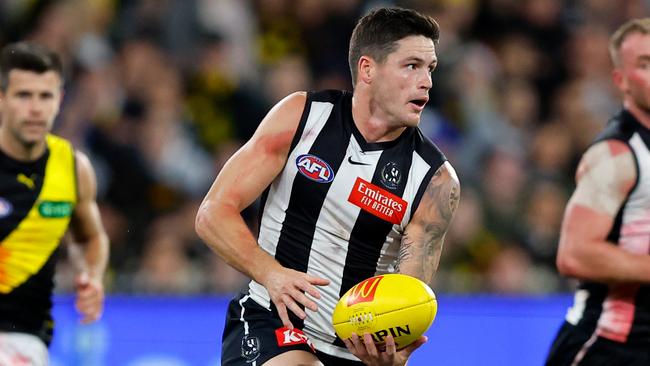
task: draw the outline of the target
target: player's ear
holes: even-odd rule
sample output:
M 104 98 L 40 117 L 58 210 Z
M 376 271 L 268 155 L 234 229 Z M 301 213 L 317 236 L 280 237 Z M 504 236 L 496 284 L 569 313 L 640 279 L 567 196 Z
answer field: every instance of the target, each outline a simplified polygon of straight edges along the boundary
M 360 56 L 358 63 L 358 80 L 362 82 L 367 84 L 371 84 L 375 71 L 375 63 L 373 59 L 367 56 Z
M 627 84 L 627 80 L 624 76 L 622 71 L 620 68 L 616 67 L 617 68 L 614 68 L 611 74 L 613 83 L 621 92 L 625 93 L 628 87 Z

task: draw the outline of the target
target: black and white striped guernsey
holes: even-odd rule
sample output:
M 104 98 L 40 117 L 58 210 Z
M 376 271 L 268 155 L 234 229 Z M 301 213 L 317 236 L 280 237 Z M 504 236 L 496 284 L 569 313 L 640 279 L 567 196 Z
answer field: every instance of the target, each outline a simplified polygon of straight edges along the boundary
M 567 313 L 566 321 L 580 328 L 587 334 L 594 334 L 617 342 L 647 345 L 650 341 L 650 284 L 617 283 L 608 284 L 591 281 L 582 281 L 574 296 L 574 303 Z M 650 255 L 650 129 L 644 126 L 627 110 L 623 110 L 610 120 L 605 130 L 596 138 L 596 142 L 611 140 L 618 140 L 628 145 L 636 162 L 637 174 L 637 181 L 618 211 L 612 228 L 607 237 L 608 241 L 624 250 L 640 255 Z
M 403 232 L 417 208 L 426 187 L 434 174 L 446 159 L 439 149 L 416 128 L 407 128 L 396 140 L 377 143 L 367 143 L 354 124 L 352 116 L 352 93 L 344 91 L 323 91 L 308 94 L 305 108 L 284 169 L 263 194 L 261 206 L 259 245 L 284 266 L 331 280 L 330 285 L 318 288 L 322 295 L 318 314 L 307 310 L 308 318 L 301 325 L 319 351 L 341 357 L 351 357 L 345 348 L 335 345 L 335 335 L 331 322 L 331 313 L 340 296 L 355 284 L 373 275 L 393 272 Z M 249 285 L 250 297 L 269 310 L 272 306 L 267 291 L 253 280 Z

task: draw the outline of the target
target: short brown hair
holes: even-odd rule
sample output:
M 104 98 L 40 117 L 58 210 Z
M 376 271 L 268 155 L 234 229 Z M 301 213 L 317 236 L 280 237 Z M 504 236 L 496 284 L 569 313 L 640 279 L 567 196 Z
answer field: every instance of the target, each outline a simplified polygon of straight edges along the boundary
M 609 53 L 614 66 L 618 66 L 620 62 L 619 55 L 619 51 L 622 44 L 628 36 L 633 33 L 650 34 L 650 18 L 640 18 L 638 19 L 633 19 L 628 21 L 619 27 L 612 35 L 609 42 Z
M 61 59 L 56 53 L 41 45 L 30 42 L 19 42 L 5 45 L 0 52 L 0 86 L 1 90 L 6 91 L 8 84 L 8 76 L 10 71 L 16 69 L 30 71 L 38 73 L 44 73 L 48 71 L 54 71 L 62 76 L 63 71 Z
M 381 64 L 388 55 L 396 49 L 396 42 L 409 36 L 416 35 L 421 35 L 432 39 L 435 44 L 439 40 L 439 27 L 436 21 L 429 16 L 421 14 L 413 10 L 393 7 L 388 8 L 380 8 L 372 11 L 359 20 L 353 31 L 350 42 L 348 59 L 353 83 L 356 84 L 358 60 L 364 55 L 368 55 Z

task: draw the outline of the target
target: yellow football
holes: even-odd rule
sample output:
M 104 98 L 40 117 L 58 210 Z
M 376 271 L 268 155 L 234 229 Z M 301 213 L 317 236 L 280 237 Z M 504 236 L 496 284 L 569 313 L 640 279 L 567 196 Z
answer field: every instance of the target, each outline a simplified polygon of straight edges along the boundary
M 382 350 L 385 346 L 385 338 L 391 334 L 395 340 L 398 349 L 405 347 L 419 338 L 430 327 L 437 313 L 437 303 L 435 295 L 429 286 L 417 278 L 401 274 L 386 274 L 369 278 L 359 283 L 346 292 L 339 301 L 334 309 L 332 322 L 337 335 L 342 339 L 350 338 L 353 332 L 361 337 L 366 333 L 370 333 L 377 346 Z

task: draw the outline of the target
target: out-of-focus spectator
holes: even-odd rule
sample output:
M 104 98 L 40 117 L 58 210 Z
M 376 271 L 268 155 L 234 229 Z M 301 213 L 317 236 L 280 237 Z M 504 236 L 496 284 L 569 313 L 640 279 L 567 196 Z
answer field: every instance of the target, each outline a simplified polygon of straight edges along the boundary
M 557 242 L 558 208 L 566 199 L 566 191 L 572 189 L 575 164 L 609 116 L 620 107 L 616 90 L 611 83 L 607 45 L 609 33 L 627 18 L 650 12 L 650 4 L 643 0 L 586 0 L 569 2 L 558 0 L 247 0 L 25 1 L 0 1 L 0 44 L 27 38 L 41 42 L 63 54 L 66 69 L 66 95 L 55 130 L 88 154 L 97 170 L 99 203 L 112 244 L 109 290 L 132 291 L 123 279 L 138 273 L 153 273 L 160 263 L 193 269 L 187 273 L 206 278 L 189 291 L 235 292 L 242 280 L 230 268 L 199 249 L 193 237 L 178 232 L 161 234 L 151 228 L 163 222 L 185 230 L 176 217 L 187 212 L 240 143 L 249 139 L 272 103 L 297 89 L 352 89 L 346 59 L 348 37 L 358 15 L 375 6 L 394 5 L 414 8 L 438 18 L 442 36 L 436 48 L 439 61 L 429 102 L 421 120 L 422 131 L 445 150 L 467 188 L 443 253 L 437 285 L 446 291 L 540 292 L 565 290 L 567 285 L 549 266 Z M 254 228 L 259 201 L 245 211 L 248 224 Z M 497 285 L 496 280 L 522 271 L 521 281 Z M 164 242 L 156 259 L 152 234 Z M 185 254 L 173 264 L 165 255 L 179 251 Z

